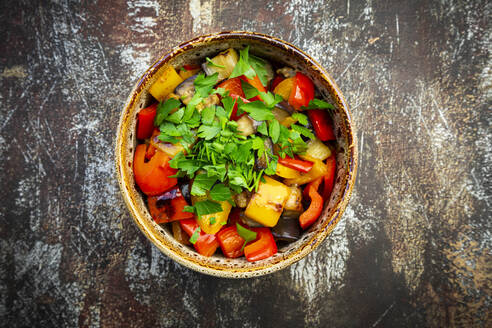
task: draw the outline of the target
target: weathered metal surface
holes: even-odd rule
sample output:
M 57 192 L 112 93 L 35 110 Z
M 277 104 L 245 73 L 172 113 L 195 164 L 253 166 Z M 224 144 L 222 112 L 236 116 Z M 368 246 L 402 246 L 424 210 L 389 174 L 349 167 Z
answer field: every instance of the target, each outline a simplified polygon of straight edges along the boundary
M 445 327 L 491 327 L 492 278 L 490 205 L 492 192 L 491 127 L 492 79 L 490 1 L 306 1 L 298 0 L 269 2 L 200 0 L 180 1 L 60 1 L 0 2 L 0 140 L 0 214 L 0 320 L 2 326 L 159 327 L 273 326 L 394 327 L 420 326 Z M 114 173 L 113 143 L 119 112 L 136 78 L 166 49 L 199 34 L 233 29 L 252 30 L 280 37 L 304 49 L 327 68 L 342 89 L 352 109 L 358 129 L 360 155 L 359 176 L 350 205 L 339 225 L 318 250 L 290 268 L 262 278 L 247 280 L 227 280 L 205 276 L 183 268 L 159 253 L 136 229 L 120 197 Z

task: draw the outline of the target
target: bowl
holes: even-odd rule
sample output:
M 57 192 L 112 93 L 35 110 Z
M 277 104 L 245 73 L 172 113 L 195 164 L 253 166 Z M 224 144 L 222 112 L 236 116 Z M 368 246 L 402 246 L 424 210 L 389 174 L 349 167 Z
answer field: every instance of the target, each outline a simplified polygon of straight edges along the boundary
M 136 224 L 146 237 L 166 255 L 177 262 L 189 268 L 205 274 L 231 278 L 246 278 L 268 274 L 287 267 L 306 256 L 320 245 L 340 220 L 349 200 L 356 176 L 358 155 L 355 129 L 348 106 L 339 88 L 321 65 L 301 50 L 287 42 L 271 36 L 252 32 L 234 31 L 200 36 L 179 45 L 163 55 L 145 72 L 135 85 L 121 114 L 116 141 L 116 171 L 122 195 Z M 337 175 L 335 185 L 330 200 L 325 203 L 323 211 L 317 222 L 304 232 L 300 239 L 279 249 L 277 254 L 267 259 L 249 263 L 245 258 L 229 259 L 219 255 L 205 257 L 197 253 L 193 248 L 177 243 L 170 230 L 155 223 L 148 212 L 144 199 L 135 185 L 132 167 L 133 156 L 136 145 L 136 117 L 139 110 L 146 107 L 152 99 L 147 90 L 169 64 L 176 67 L 197 59 L 204 59 L 228 48 L 242 48 L 250 45 L 250 52 L 271 61 L 284 64 L 301 71 L 311 78 L 321 95 L 335 106 L 334 117 L 334 130 L 337 140 Z

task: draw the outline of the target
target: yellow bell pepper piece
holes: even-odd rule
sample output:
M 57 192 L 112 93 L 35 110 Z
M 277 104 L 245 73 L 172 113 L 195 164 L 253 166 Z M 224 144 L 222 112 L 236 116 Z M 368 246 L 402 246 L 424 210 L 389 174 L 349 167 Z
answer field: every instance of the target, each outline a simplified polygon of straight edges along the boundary
M 312 168 L 309 172 L 305 173 L 300 173 L 300 177 L 296 178 L 288 179 L 284 179 L 284 183 L 288 185 L 293 185 L 295 184 L 300 185 L 308 183 L 320 177 L 327 175 L 329 171 L 327 165 L 320 160 L 306 155 L 299 156 L 303 159 L 313 162 L 314 164 Z
M 274 227 L 277 223 L 280 217 L 286 202 L 290 194 L 290 188 L 284 184 L 264 175 L 266 181 L 259 184 L 258 191 L 254 193 L 245 211 L 245 215 L 251 219 L 267 227 Z
M 180 70 L 179 74 L 182 79 L 185 80 L 194 75 L 198 73 L 201 69 L 199 68 L 195 69 L 187 70 Z
M 276 175 L 277 175 L 283 178 L 293 179 L 294 178 L 298 178 L 301 176 L 300 172 L 291 168 L 285 166 L 279 163 L 277 163 L 276 171 Z
M 172 66 L 167 66 L 164 70 L 163 74 L 155 81 L 149 89 L 150 94 L 159 101 L 162 101 L 168 95 L 175 90 L 175 89 L 183 80 L 177 73 Z
M 289 98 L 291 92 L 294 85 L 295 80 L 294 77 L 292 77 L 282 81 L 275 87 L 274 92 L 275 94 L 279 94 L 283 99 L 287 101 Z
M 217 202 L 221 204 L 223 210 L 220 212 L 204 215 L 197 219 L 197 221 L 202 231 L 208 234 L 216 234 L 227 222 L 232 206 L 229 202 L 225 201 Z M 215 222 L 211 225 L 210 220 L 215 217 Z

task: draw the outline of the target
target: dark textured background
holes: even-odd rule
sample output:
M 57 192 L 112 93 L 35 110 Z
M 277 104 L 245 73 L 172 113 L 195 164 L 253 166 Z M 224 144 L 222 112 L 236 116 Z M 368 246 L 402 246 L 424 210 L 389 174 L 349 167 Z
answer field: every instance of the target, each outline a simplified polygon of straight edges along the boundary
M 221 326 L 264 327 L 491 327 L 492 277 L 491 197 L 492 191 L 491 127 L 492 83 L 491 1 L 456 1 L 296 0 L 262 3 L 250 0 L 130 1 L 3 1 L 0 7 L 0 327 L 217 327 Z M 251 280 L 229 280 L 203 276 L 178 265 L 159 253 L 137 230 L 119 194 L 113 163 L 113 144 L 120 111 L 136 79 L 158 56 L 178 43 L 203 33 L 233 29 L 250 30 L 275 35 L 304 49 L 328 69 L 345 94 L 358 127 L 360 157 L 359 174 L 352 200 L 341 222 L 318 250 L 293 266 L 275 274 Z

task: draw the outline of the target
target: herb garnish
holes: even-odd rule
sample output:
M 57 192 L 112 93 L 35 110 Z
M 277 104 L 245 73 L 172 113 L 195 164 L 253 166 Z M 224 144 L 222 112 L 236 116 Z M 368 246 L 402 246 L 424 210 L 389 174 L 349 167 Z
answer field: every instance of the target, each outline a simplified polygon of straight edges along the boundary
M 242 251 L 248 242 L 253 241 L 257 238 L 257 233 L 248 229 L 237 223 L 236 224 L 236 228 L 238 233 L 245 241 L 241 249 L 241 251 Z
M 200 234 L 201 229 L 200 228 L 199 226 L 194 232 L 190 238 L 189 241 L 190 243 L 195 244 L 197 241 Z

